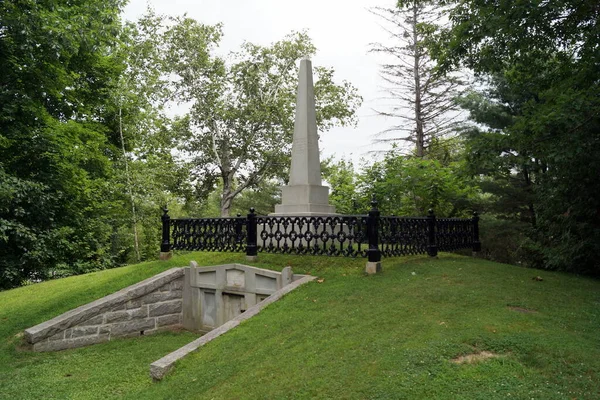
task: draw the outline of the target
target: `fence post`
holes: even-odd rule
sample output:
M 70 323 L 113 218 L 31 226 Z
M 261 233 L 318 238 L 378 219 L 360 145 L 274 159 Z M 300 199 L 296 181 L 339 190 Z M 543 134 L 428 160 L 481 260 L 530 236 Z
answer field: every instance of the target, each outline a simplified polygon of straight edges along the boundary
M 427 252 L 430 257 L 436 257 L 438 253 L 436 242 L 436 218 L 432 207 L 428 212 L 427 222 L 428 240 Z
M 472 251 L 475 253 L 481 251 L 481 243 L 479 239 L 479 216 L 477 212 L 478 211 L 474 211 L 472 219 L 473 229 L 473 246 Z
M 369 247 L 367 251 L 368 260 L 366 264 L 365 271 L 368 274 L 374 274 L 382 271 L 381 260 L 381 253 L 379 247 L 379 222 L 380 212 L 377 207 L 377 202 L 374 195 L 371 202 L 372 207 L 368 214 L 367 223 L 367 229 L 368 243 Z
M 250 212 L 247 216 L 247 238 L 246 257 L 247 261 L 257 261 L 257 220 L 254 207 L 250 208 Z
M 160 253 L 159 260 L 167 260 L 171 258 L 172 254 L 171 250 L 170 237 L 170 217 L 168 214 L 168 210 L 166 204 L 163 210 L 163 214 L 161 218 L 162 222 L 162 237 Z

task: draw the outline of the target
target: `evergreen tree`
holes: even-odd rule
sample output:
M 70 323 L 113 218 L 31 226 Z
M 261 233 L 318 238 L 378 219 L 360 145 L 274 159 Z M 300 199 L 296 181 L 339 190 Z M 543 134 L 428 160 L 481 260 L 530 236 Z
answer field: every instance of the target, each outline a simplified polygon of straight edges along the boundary
M 447 40 L 437 48 L 441 67 L 446 68 L 464 65 L 473 69 L 481 78 L 488 78 L 492 89 L 483 96 L 482 106 L 471 107 L 475 120 L 488 126 L 486 130 L 476 130 L 471 141 L 476 165 L 491 170 L 485 173 L 497 183 L 507 179 L 520 181 L 520 218 L 525 216 L 533 228 L 528 237 L 529 265 L 547 268 L 598 274 L 600 270 L 597 255 L 600 250 L 600 182 L 597 177 L 600 166 L 600 92 L 600 53 L 598 49 L 600 10 L 596 1 L 563 0 L 548 2 L 526 1 L 516 2 L 505 0 L 496 2 L 460 1 L 450 15 L 452 26 L 445 36 Z

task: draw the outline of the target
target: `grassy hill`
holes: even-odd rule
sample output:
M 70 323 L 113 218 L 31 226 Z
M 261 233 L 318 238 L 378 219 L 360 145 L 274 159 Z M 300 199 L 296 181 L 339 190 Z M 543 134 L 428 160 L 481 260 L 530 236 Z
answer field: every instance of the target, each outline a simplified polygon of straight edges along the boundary
M 186 265 L 192 258 L 202 265 L 244 261 L 244 255 L 195 253 L 175 257 L 169 262 L 151 262 L 43 283 L 0 293 L 0 398 L 5 399 L 283 399 L 287 398 L 360 399 L 600 399 L 600 282 L 592 279 L 516 267 L 447 254 L 435 259 L 424 257 L 385 259 L 383 274 L 363 276 L 364 261 L 335 258 L 260 255 L 260 260 L 250 265 L 279 270 L 290 263 L 297 273 L 310 273 L 323 279 L 299 288 L 248 321 L 182 360 L 161 383 L 153 383 L 147 374 L 150 363 L 197 337 L 190 332 L 169 332 L 54 353 L 34 353 L 20 349 L 22 330 L 169 268 Z

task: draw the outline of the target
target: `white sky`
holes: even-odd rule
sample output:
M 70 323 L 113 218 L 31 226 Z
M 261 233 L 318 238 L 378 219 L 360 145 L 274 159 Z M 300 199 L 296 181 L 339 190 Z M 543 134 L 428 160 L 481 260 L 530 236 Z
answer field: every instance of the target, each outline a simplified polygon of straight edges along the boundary
M 159 14 L 180 15 L 185 14 L 205 24 L 215 24 L 222 21 L 224 34 L 219 53 L 237 50 L 242 42 L 247 41 L 262 45 L 267 45 L 280 39 L 290 32 L 306 29 L 318 51 L 313 60 L 313 66 L 326 66 L 335 68 L 335 76 L 338 81 L 347 80 L 356 87 L 363 98 L 363 105 L 358 111 L 358 127 L 335 128 L 327 132 L 320 132 L 321 138 L 320 147 L 323 157 L 333 155 L 337 158 L 351 158 L 357 167 L 362 157 L 369 162 L 378 157 L 373 151 L 387 149 L 389 145 L 373 143 L 374 136 L 395 122 L 375 115 L 373 109 L 385 109 L 381 91 L 382 82 L 378 76 L 380 58 L 373 54 L 368 54 L 369 43 L 389 41 L 388 36 L 379 25 L 378 18 L 367 11 L 369 7 L 378 6 L 390 7 L 395 4 L 395 0 L 303 0 L 299 1 L 277 0 L 131 0 L 125 9 L 125 19 L 135 20 L 145 12 L 148 2 Z

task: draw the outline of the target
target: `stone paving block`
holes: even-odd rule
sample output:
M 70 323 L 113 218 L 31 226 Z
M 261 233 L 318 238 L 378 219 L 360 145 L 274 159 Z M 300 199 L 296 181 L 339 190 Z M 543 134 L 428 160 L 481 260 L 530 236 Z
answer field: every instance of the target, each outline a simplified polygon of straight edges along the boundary
M 116 322 L 126 321 L 130 319 L 129 314 L 127 311 L 123 310 L 121 311 L 111 312 L 104 314 L 105 320 L 105 324 L 110 324 Z
M 88 326 L 86 327 L 77 327 L 72 329 L 71 338 L 76 338 L 84 336 L 96 335 L 98 332 L 98 326 Z
M 113 324 L 111 326 L 111 337 L 121 336 L 132 333 L 139 333 L 143 331 L 155 328 L 155 319 L 151 318 L 153 319 L 135 320 Z
M 170 301 L 161 303 L 153 304 L 149 306 L 149 317 L 160 316 L 170 314 L 174 314 L 182 312 L 182 300 L 174 300 Z
M 121 311 L 125 311 L 126 309 L 126 304 L 124 303 L 116 306 L 112 307 L 110 311 L 114 312 Z
M 154 292 L 147 295 L 141 298 L 143 304 L 152 304 L 154 303 L 177 299 L 182 299 L 182 290 L 172 290 L 174 291 L 162 292 Z
M 166 315 L 157 317 L 156 322 L 157 327 L 167 326 L 172 325 L 180 325 L 181 323 L 181 314 L 173 314 L 169 315 Z
M 170 290 L 170 283 L 167 283 L 165 284 L 156 290 L 162 292 L 166 292 Z
M 89 326 L 94 325 L 99 325 L 103 324 L 104 317 L 103 314 L 91 318 L 84 322 L 84 324 Z
M 136 309 L 132 309 L 127 311 L 130 317 L 130 319 L 134 319 L 147 318 L 148 316 L 148 306 L 143 306 L 141 307 Z
M 56 351 L 75 348 L 86 346 L 99 343 L 105 342 L 109 340 L 109 335 L 96 335 L 94 336 L 89 336 L 81 337 L 73 339 L 68 339 L 60 341 L 45 341 L 34 344 L 33 347 L 34 351 L 38 351 L 42 352 L 49 351 Z
M 52 341 L 55 340 L 63 340 L 65 337 L 65 331 L 64 331 L 62 332 L 61 332 L 49 337 L 48 340 Z
M 184 279 L 180 278 L 175 280 L 170 283 L 170 290 L 181 290 L 183 289 Z
M 131 300 L 127 302 L 126 307 L 126 309 L 133 309 L 141 307 L 142 303 L 142 300 L 140 299 L 134 299 L 136 300 Z

